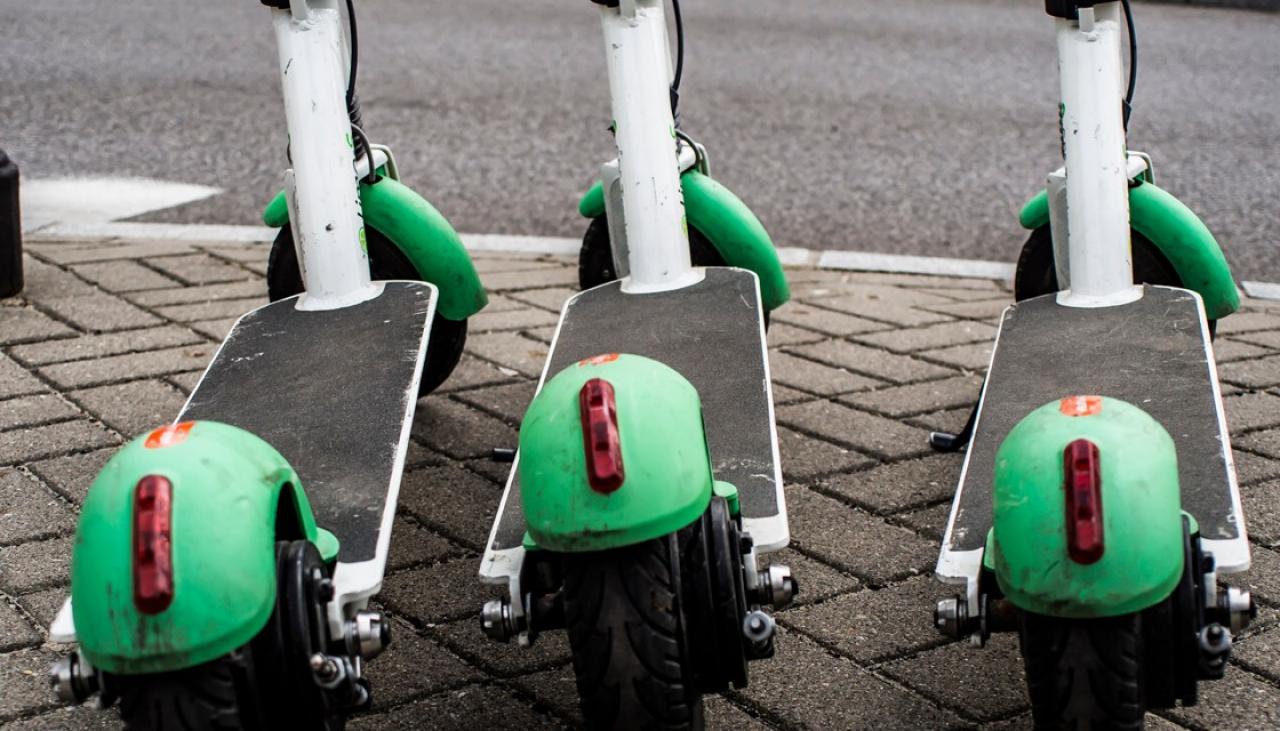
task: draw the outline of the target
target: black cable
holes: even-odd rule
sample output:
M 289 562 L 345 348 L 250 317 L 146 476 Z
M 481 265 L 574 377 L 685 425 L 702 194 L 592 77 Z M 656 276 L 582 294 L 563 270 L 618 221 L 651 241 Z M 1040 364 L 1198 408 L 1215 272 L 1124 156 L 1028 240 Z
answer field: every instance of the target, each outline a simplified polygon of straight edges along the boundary
M 679 0 L 671 0 L 673 11 L 676 32 L 677 48 L 675 68 L 670 88 L 671 103 L 673 118 L 677 127 L 679 127 L 679 89 L 682 77 L 684 58 L 684 29 Z
M 356 18 L 353 0 L 346 0 L 349 22 L 350 44 L 350 63 L 346 97 L 348 108 L 353 107 L 358 65 L 358 38 Z
M 1123 122 L 1126 132 L 1131 114 L 1136 86 L 1136 77 L 1138 61 L 1137 56 L 1137 45 L 1136 34 L 1131 7 L 1130 0 L 1121 0 L 1129 39 L 1129 76 L 1123 111 Z

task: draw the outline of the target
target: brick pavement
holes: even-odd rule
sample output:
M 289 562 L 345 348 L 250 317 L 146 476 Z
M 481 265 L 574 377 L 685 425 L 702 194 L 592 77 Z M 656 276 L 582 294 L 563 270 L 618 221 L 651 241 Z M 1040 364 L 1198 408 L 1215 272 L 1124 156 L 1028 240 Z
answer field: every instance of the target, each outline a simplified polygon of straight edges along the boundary
M 791 272 L 796 300 L 775 314 L 769 338 L 794 543 L 780 558 L 795 567 L 806 591 L 798 605 L 782 613 L 777 658 L 753 665 L 752 686 L 707 702 L 711 728 L 1030 728 L 1015 640 L 999 636 L 982 652 L 944 641 L 930 626 L 932 602 L 944 589 L 929 577 L 961 457 L 930 454 L 924 440 L 929 429 L 959 428 L 980 381 L 997 317 L 1010 292 L 996 281 L 798 269 Z M 79 505 L 94 474 L 120 443 L 175 414 L 234 317 L 264 301 L 265 247 L 219 243 L 36 240 L 30 241 L 25 298 L 0 302 L 0 724 L 22 729 L 115 728 L 115 717 L 89 708 L 59 709 L 45 686 L 45 670 L 59 648 L 46 642 L 46 628 L 66 592 L 68 553 Z M 564 633 L 552 633 L 527 652 L 489 642 L 477 631 L 475 613 L 491 591 L 475 581 L 479 555 L 507 468 L 486 459 L 492 446 L 514 446 L 518 421 L 531 396 L 561 303 L 576 282 L 573 261 L 487 253 L 476 259 L 493 304 L 473 320 L 468 353 L 444 389 L 420 402 L 386 583 L 378 600 L 395 615 L 397 643 L 370 666 L 377 702 L 352 728 L 542 728 L 572 725 L 578 716 Z M 1151 729 L 1277 728 L 1280 716 L 1280 303 L 1251 302 L 1221 325 L 1217 351 L 1256 560 L 1249 579 L 1262 610 L 1259 622 L 1239 644 L 1226 680 L 1203 686 L 1202 706 L 1152 717 Z

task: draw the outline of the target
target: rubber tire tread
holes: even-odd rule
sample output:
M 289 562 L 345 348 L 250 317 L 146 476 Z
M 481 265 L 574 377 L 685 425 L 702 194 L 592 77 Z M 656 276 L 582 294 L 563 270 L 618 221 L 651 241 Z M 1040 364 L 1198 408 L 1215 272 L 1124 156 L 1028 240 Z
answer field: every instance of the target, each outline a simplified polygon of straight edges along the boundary
M 236 670 L 231 659 L 224 657 L 207 663 L 178 671 L 130 677 L 120 690 L 120 712 L 126 731 L 234 731 L 245 728 L 241 718 Z
M 703 703 L 691 682 L 679 586 L 679 550 L 675 533 L 643 543 L 609 551 L 567 555 L 564 564 L 564 607 L 577 686 L 587 729 L 701 729 L 703 725 Z
M 437 310 L 432 322 L 427 354 L 419 387 L 419 397 L 426 396 L 445 382 L 459 362 L 465 346 L 468 331 L 467 320 L 455 321 L 442 317 Z M 304 292 L 304 288 L 290 224 L 286 223 L 279 231 L 272 245 L 268 260 L 267 277 L 269 298 L 272 302 Z M 421 281 L 422 278 L 408 258 L 403 255 L 391 240 L 372 227 L 366 226 L 366 240 L 370 262 L 371 278 L 376 281 L 385 280 L 402 280 Z
M 1045 731 L 1141 731 L 1144 727 L 1144 695 L 1143 638 L 1141 614 L 1090 620 L 1069 620 L 1023 612 L 1020 641 L 1036 730 Z

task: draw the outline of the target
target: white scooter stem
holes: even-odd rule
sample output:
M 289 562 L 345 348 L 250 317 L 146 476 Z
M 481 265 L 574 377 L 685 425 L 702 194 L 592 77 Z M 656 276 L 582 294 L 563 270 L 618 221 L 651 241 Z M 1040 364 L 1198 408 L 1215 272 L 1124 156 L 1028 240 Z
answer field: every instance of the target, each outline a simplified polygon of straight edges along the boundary
M 354 149 L 346 103 L 346 63 L 341 19 L 335 0 L 294 0 L 292 10 L 273 10 L 273 15 L 293 168 L 287 175 L 286 193 L 295 244 L 306 292 L 298 299 L 298 309 L 311 310 L 337 309 L 375 297 L 380 289 L 371 285 L 359 197 L 354 170 Z
M 681 288 L 700 281 L 702 273 L 692 270 L 677 156 L 677 142 L 669 95 L 671 68 L 662 0 L 622 0 L 617 8 L 601 7 L 601 13 L 618 158 L 630 272 L 623 282 L 623 290 L 630 293 L 658 292 Z
M 1065 306 L 1094 307 L 1121 304 L 1141 297 L 1141 290 L 1133 286 L 1129 216 L 1125 134 L 1122 115 L 1123 75 L 1120 2 L 1110 2 L 1079 10 L 1079 20 L 1056 19 L 1062 106 L 1062 127 L 1066 162 L 1067 232 L 1070 289 L 1061 293 L 1058 301 Z

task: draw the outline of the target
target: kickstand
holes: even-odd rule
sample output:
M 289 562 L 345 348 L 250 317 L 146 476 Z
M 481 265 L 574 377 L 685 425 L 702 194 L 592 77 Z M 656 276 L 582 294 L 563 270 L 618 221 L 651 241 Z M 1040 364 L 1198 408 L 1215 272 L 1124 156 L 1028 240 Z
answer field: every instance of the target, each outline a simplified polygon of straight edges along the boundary
M 971 441 L 973 434 L 977 415 L 985 388 L 985 379 L 979 392 L 979 396 L 970 412 L 965 424 L 958 433 L 936 432 L 930 432 L 928 442 L 935 451 L 947 453 L 957 452 L 965 448 Z

